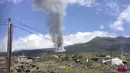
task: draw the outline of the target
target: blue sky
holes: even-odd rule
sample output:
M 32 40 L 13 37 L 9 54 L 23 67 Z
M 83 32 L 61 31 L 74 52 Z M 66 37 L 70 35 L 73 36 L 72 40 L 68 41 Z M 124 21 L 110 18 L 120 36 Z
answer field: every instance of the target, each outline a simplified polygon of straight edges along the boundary
M 116 19 L 120 17 L 118 16 L 121 16 L 121 12 L 122 14 L 128 7 L 130 3 L 130 0 L 89 0 L 90 2 L 92 1 L 93 3 L 88 4 L 90 5 L 81 5 L 81 2 L 70 3 L 66 9 L 66 11 L 67 15 L 64 17 L 65 35 L 70 34 L 75 34 L 78 32 L 87 32 L 102 31 L 111 33 L 115 33 L 116 31 L 116 34 L 121 35 L 127 36 L 130 35 L 129 28 L 130 30 L 130 22 L 123 20 L 123 18 L 122 17 L 123 24 L 121 24 L 124 29 L 125 30 L 119 29 L 120 30 L 116 29 L 121 26 L 114 27 L 110 27 L 110 25 L 114 25 L 115 22 L 119 20 Z M 0 4 L 0 8 L 2 17 L 0 19 L 3 20 L 9 18 L 19 21 L 28 25 L 32 27 L 40 29 L 41 31 L 40 33 L 44 35 L 49 33 L 46 25 L 47 15 L 43 12 L 33 10 L 31 0 L 24 0 L 18 3 L 17 4 L 10 1 L 5 1 L 5 2 Z M 14 28 L 14 39 L 16 40 L 20 38 L 21 37 L 25 37 L 31 35 L 31 34 L 27 32 L 17 28 Z M 0 35 L 1 37 L 5 37 L 7 32 L 7 26 L 0 26 Z M 105 27 L 101 29 L 100 27 L 101 25 Z M 13 24 L 15 24 L 14 22 Z
M 106 1 L 101 0 L 100 2 L 96 1 L 99 3 L 101 3 L 101 5 L 97 7 L 88 7 L 82 6 L 78 4 L 69 5 L 66 10 L 67 14 L 67 17 L 66 15 L 64 20 L 65 28 L 65 34 L 67 34 L 76 33 L 80 31 L 81 32 L 90 32 L 98 30 L 100 30 L 100 25 L 104 25 L 105 27 L 104 29 L 105 31 L 114 32 L 113 30 L 109 29 L 109 24 L 116 20 L 116 17 L 118 16 L 114 15 L 114 10 L 113 13 L 113 15 L 111 14 L 112 9 L 107 8 L 110 10 L 108 12 L 106 11 L 104 11 L 105 7 L 103 3 Z M 9 4 L 6 10 L 4 11 L 8 11 L 9 8 L 9 11 L 5 17 L 4 17 L 5 19 L 9 17 L 13 19 L 21 22 L 36 28 L 41 29 L 43 34 L 47 33 L 48 31 L 45 24 L 46 24 L 46 20 L 47 18 L 45 14 L 45 13 L 32 10 L 31 1 L 29 0 L 25 0 L 18 4 L 15 4 L 8 2 Z M 121 9 L 122 10 L 126 7 L 121 7 L 123 5 L 128 5 L 130 2 L 129 0 L 120 0 L 117 2 L 116 2 L 116 0 L 112 1 L 116 3 L 120 5 Z M 26 36 L 27 34 L 27 33 L 16 28 L 13 30 L 17 30 L 14 33 L 15 37 L 18 38 L 20 36 Z M 116 32 L 124 35 L 128 35 L 129 34 L 127 26 L 126 24 L 126 28 L 123 32 Z M 99 8 L 102 8 L 103 10 L 103 11 L 98 11 Z M 107 13 L 109 12 L 111 13 Z M 20 32 L 22 33 L 19 33 Z

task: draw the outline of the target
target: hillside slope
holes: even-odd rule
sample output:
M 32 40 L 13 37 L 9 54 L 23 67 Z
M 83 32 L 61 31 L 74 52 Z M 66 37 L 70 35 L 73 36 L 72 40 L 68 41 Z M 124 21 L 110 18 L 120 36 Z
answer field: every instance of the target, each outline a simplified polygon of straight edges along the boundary
M 71 51 L 76 52 L 85 52 L 86 51 L 93 52 L 98 51 L 96 52 L 107 51 L 120 51 L 121 45 L 122 45 L 124 51 L 128 51 L 126 52 L 130 51 L 129 46 L 130 48 L 130 38 L 127 38 L 125 37 L 120 36 L 116 38 L 104 37 L 97 37 L 86 43 L 81 44 L 77 44 L 69 46 L 66 47 L 67 50 L 71 52 Z
M 125 52 L 128 51 L 126 52 L 130 52 L 130 38 L 127 38 L 125 37 L 120 36 L 115 38 L 105 37 L 97 37 L 86 43 L 71 45 L 64 48 L 67 50 L 65 53 L 69 53 L 82 52 L 112 52 L 110 51 L 115 52 L 120 52 L 121 45 L 122 43 L 122 47 Z M 30 56 L 35 56 L 43 54 L 54 54 L 54 53 L 51 49 L 50 51 L 51 47 L 50 49 L 40 49 L 28 50 L 24 50 L 13 52 L 13 55 L 20 55 L 24 53 L 25 55 Z M 0 55 L 3 54 L 2 52 Z

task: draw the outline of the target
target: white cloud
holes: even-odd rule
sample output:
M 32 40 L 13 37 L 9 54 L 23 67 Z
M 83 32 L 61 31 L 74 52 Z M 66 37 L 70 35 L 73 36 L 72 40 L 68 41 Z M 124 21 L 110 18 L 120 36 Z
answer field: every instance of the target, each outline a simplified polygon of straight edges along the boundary
M 0 39 L 1 40 L 0 43 L 0 52 L 7 51 L 7 37 L 6 37 L 2 39 Z
M 123 22 L 121 21 L 115 21 L 114 24 L 110 25 L 110 28 L 120 31 L 124 31 Z
M 91 7 L 95 2 L 95 0 L 63 0 L 65 3 L 70 4 L 79 4 L 84 6 Z
M 66 7 L 68 4 L 78 4 L 83 6 L 86 6 L 86 7 L 92 7 L 92 6 L 95 6 L 97 4 L 95 1 L 97 0 L 49 0 L 47 1 L 47 0 L 32 0 L 32 4 L 34 9 L 36 5 L 36 8 L 37 8 L 37 4 L 40 4 L 42 2 L 54 3 L 56 1 L 57 2 L 57 1 L 61 1 Z M 40 2 L 40 3 L 39 2 Z M 44 3 L 43 3 L 44 4 Z M 39 6 L 39 5 L 38 6 Z M 41 7 L 41 6 L 40 7 Z
M 17 4 L 23 1 L 24 0 L 1 0 L 0 3 L 1 4 L 5 3 L 6 2 L 11 2 L 15 4 Z
M 75 34 L 72 34 L 68 36 L 64 36 L 64 40 L 71 43 L 70 45 L 80 43 L 85 43 L 89 41 L 98 36 L 103 37 L 114 37 L 114 34 L 113 34 L 106 32 L 99 31 L 95 31 L 93 32 L 79 32 Z M 66 42 L 65 41 L 65 43 L 66 43 Z
M 105 28 L 103 24 L 102 26 L 101 24 L 100 29 L 104 29 Z
M 44 35 L 44 36 L 40 34 L 31 34 L 31 35 L 24 37 L 22 37 L 17 40 L 13 41 L 13 51 L 18 50 L 26 49 L 28 50 L 32 49 L 47 48 L 53 48 L 53 42 L 52 44 L 51 40 L 43 39 L 46 38 L 52 39 L 51 38 L 49 35 Z M 93 32 L 77 32 L 76 34 L 72 34 L 64 36 L 64 46 L 71 45 L 79 43 L 85 43 L 98 36 L 103 37 L 113 37 L 116 35 L 106 32 L 99 31 L 95 31 Z M 0 51 L 6 51 L 6 44 L 3 43 L 6 43 L 5 38 L 0 44 Z M 42 38 L 43 36 L 44 38 Z
M 68 1 L 68 4 L 78 4 L 88 7 L 93 7 L 91 6 L 95 5 L 95 0 L 65 0 Z
M 96 0 L 96 4 L 98 1 L 98 5 L 96 6 L 97 12 L 96 13 L 98 14 L 104 12 L 102 13 L 108 14 L 114 16 L 118 16 L 120 12 L 124 7 L 124 4 L 119 4 L 121 3 L 117 0 L 103 0 L 99 2 L 100 1 Z
M 16 4 L 22 2 L 24 0 L 7 0 Z
M 117 19 L 114 23 L 110 25 L 110 28 L 114 29 L 118 31 L 124 31 L 124 27 L 123 26 L 125 22 L 130 23 L 130 4 L 126 9 L 121 12 L 117 18 Z
M 130 4 L 124 11 L 120 13 L 119 17 L 117 19 L 121 21 L 125 21 L 129 23 L 130 23 Z
M 44 39 L 45 38 L 51 38 L 49 37 L 51 36 L 47 35 L 44 36 L 40 34 L 36 35 L 38 34 L 33 34 L 26 37 L 22 38 L 17 39 L 19 40 L 14 41 L 13 46 L 14 49 L 13 50 L 27 49 L 25 48 L 31 49 L 44 48 L 49 48 L 53 46 L 52 42 L 50 40 Z M 43 36 L 44 38 L 42 38 Z
M 112 15 L 118 15 L 120 12 L 120 7 L 118 3 L 117 2 L 109 1 L 111 2 L 107 1 L 105 5 L 106 6 L 105 10 L 106 8 L 106 12 Z

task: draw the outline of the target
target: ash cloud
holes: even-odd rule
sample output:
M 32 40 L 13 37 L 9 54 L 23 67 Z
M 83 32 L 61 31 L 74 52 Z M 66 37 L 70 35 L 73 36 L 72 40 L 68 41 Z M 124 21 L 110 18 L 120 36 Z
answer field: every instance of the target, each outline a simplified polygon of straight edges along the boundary
M 48 18 L 47 25 L 50 33 L 52 37 L 52 40 L 56 49 L 56 51 L 65 51 L 63 47 L 63 31 L 64 33 L 63 26 L 63 22 L 65 14 L 65 10 L 67 5 L 63 0 L 33 0 L 33 7 L 48 14 Z
M 64 27 L 63 23 L 64 17 L 66 14 L 65 8 L 66 9 L 68 4 L 77 4 L 89 7 L 91 7 L 91 5 L 96 1 L 94 0 L 33 0 L 32 3 L 33 9 L 37 10 L 42 11 L 48 15 L 48 20 L 47 25 L 50 33 L 52 37 L 52 40 L 56 49 L 57 52 L 57 50 L 61 51 L 65 51 L 63 47 L 63 41 Z

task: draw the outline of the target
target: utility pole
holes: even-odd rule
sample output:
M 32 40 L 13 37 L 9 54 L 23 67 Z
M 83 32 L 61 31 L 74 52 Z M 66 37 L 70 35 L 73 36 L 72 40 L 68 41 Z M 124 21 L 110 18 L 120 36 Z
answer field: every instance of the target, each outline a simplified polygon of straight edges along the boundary
M 10 71 L 11 64 L 11 60 L 12 50 L 12 44 L 13 32 L 13 27 L 12 29 L 13 25 L 11 23 L 11 19 L 9 17 L 8 22 L 8 37 L 7 50 L 8 55 L 7 56 L 7 68 L 6 72 L 9 73 L 10 73 L 11 69 Z

